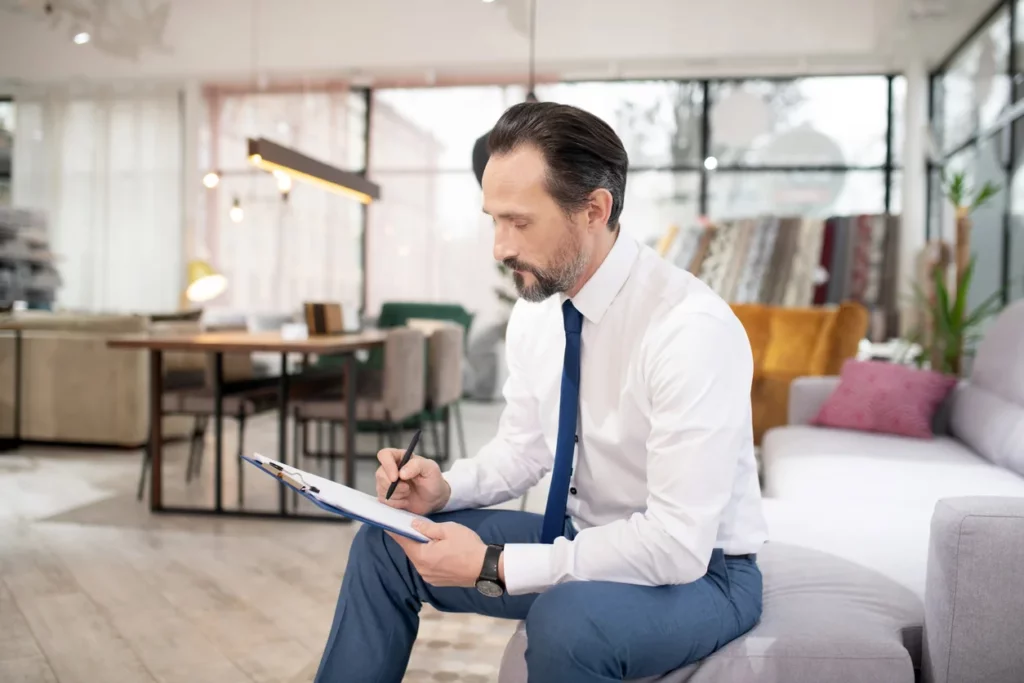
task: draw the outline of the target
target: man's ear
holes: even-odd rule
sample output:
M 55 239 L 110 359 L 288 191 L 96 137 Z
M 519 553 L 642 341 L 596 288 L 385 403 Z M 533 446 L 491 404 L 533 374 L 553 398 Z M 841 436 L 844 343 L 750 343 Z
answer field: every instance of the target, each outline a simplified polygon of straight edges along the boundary
M 611 193 L 606 189 L 601 188 L 592 192 L 590 196 L 590 202 L 587 209 L 588 227 L 593 230 L 606 230 L 609 218 L 612 212 L 613 200 Z

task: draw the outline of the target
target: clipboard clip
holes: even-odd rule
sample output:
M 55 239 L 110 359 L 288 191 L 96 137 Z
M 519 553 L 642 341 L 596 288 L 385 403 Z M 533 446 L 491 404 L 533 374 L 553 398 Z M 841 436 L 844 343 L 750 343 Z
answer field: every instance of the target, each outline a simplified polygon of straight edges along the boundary
M 259 464 L 262 469 L 301 492 L 309 491 L 313 493 L 320 493 L 319 488 L 305 483 L 302 479 L 302 475 L 297 472 L 293 473 L 286 470 L 276 463 L 262 460 Z

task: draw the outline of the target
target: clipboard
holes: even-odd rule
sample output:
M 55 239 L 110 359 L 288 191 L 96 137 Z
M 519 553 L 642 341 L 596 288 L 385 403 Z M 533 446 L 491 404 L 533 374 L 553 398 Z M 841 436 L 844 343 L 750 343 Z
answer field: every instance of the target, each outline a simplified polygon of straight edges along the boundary
M 325 511 L 389 531 L 418 542 L 428 542 L 430 539 L 410 526 L 415 519 L 427 520 L 426 517 L 388 506 L 368 494 L 266 457 L 258 453 L 242 455 L 242 459 L 296 492 Z

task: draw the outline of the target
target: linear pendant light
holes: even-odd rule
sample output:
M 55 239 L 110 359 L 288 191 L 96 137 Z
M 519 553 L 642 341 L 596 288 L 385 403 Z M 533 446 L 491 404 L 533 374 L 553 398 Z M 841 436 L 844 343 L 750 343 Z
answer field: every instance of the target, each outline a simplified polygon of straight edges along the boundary
M 340 169 L 263 138 L 254 139 L 250 138 L 248 142 L 248 156 L 250 163 L 266 171 L 280 171 L 296 179 L 354 199 L 364 204 L 368 204 L 380 198 L 380 187 L 362 175 Z

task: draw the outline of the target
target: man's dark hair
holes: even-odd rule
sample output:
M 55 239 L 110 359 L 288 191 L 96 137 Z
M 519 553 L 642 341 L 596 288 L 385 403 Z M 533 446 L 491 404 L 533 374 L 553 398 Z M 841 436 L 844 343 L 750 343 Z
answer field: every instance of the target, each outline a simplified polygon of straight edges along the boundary
M 585 207 L 593 190 L 608 189 L 613 201 L 608 221 L 609 230 L 616 230 L 624 202 L 628 156 L 619 137 L 609 125 L 593 114 L 572 106 L 548 102 L 524 102 L 512 106 L 501 116 L 488 138 L 489 155 L 508 154 L 523 145 L 534 145 L 542 154 L 548 167 L 547 190 L 566 213 L 574 213 Z

